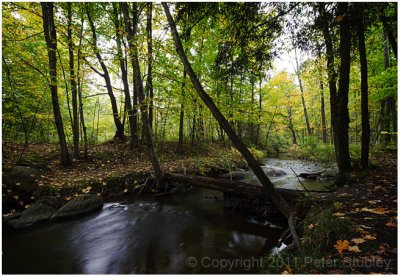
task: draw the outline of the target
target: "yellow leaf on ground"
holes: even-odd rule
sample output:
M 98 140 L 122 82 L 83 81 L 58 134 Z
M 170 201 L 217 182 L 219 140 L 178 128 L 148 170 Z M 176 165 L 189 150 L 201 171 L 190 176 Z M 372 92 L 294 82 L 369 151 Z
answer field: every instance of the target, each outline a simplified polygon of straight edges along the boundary
M 340 217 L 338 216 L 343 216 L 346 214 L 339 212 L 337 212 L 332 215 L 336 216 Z
M 362 238 L 353 238 L 351 241 L 356 244 L 360 244 L 365 242 L 366 241 Z
M 376 237 L 369 234 L 366 235 L 362 237 L 365 239 L 368 240 L 376 240 Z
M 338 240 L 334 246 L 335 248 L 338 252 L 338 253 L 342 254 L 343 251 L 348 249 L 349 245 L 349 241 L 345 240 Z
M 353 246 L 348 247 L 348 251 L 350 252 L 357 253 L 361 252 L 361 251 L 357 245 Z
M 382 207 L 371 209 L 365 207 L 361 209 L 361 211 L 370 212 L 370 213 L 379 214 L 381 215 L 389 213 L 389 210 L 386 208 L 380 208 Z

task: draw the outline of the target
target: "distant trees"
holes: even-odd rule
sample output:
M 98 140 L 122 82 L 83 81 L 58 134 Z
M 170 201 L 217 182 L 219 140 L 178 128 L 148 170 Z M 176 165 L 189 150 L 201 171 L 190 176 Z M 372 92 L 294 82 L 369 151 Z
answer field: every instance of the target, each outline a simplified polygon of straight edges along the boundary
M 372 143 L 392 143 L 397 133 L 397 66 L 397 9 L 396 3 L 241 3 L 182 3 L 175 3 L 176 22 L 185 53 L 200 83 L 241 140 L 248 144 L 254 144 L 265 147 L 270 151 L 277 151 L 295 144 L 300 147 L 323 142 L 328 150 L 335 147 L 338 166 L 342 172 L 350 171 L 350 151 L 362 147 L 362 167 L 368 166 L 368 146 Z M 67 3 L 53 4 L 55 26 L 58 33 L 55 42 L 58 47 L 52 69 L 43 61 L 49 58 L 48 50 L 54 48 L 54 42 L 48 46 L 42 38 L 44 16 L 38 3 L 10 3 L 3 4 L 3 139 L 18 141 L 60 141 L 65 152 L 69 143 L 73 146 L 74 158 L 80 158 L 80 146 L 84 144 L 84 157 L 88 156 L 88 144 L 101 142 L 116 136 L 117 141 L 124 142 L 128 133 L 131 151 L 141 145 L 153 145 L 155 162 L 156 145 L 163 147 L 165 140 L 177 141 L 177 152 L 184 152 L 185 146 L 194 147 L 198 141 L 226 140 L 227 134 L 201 100 L 174 50 L 176 46 L 167 37 L 165 27 L 168 23 L 161 5 L 152 3 Z M 286 44 L 295 50 L 295 74 L 274 72 L 272 62 Z M 57 105 L 47 93 L 48 83 L 57 88 Z M 71 118 L 60 126 L 63 117 Z M 289 38 L 285 37 L 284 33 L 294 34 Z

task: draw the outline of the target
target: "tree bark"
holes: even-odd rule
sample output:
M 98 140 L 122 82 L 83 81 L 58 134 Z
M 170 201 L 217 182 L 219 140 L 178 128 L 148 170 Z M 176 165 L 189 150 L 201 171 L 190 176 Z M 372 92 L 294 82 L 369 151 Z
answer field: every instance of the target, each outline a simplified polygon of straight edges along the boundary
M 349 126 L 350 118 L 349 120 L 348 102 L 350 66 L 351 34 L 350 19 L 348 13 L 348 3 L 339 2 L 338 5 L 338 15 L 342 17 L 339 22 L 340 28 L 340 44 L 339 49 L 340 59 L 339 82 L 337 102 L 337 123 L 336 127 L 337 147 L 337 161 L 339 172 L 346 172 L 351 170 L 351 165 L 349 149 Z
M 63 122 L 58 99 L 57 74 L 57 59 L 56 55 L 57 47 L 57 40 L 56 31 L 54 23 L 54 3 L 48 2 L 42 2 L 43 27 L 47 48 L 49 65 L 50 79 L 49 87 L 51 91 L 54 116 L 55 123 L 59 139 L 59 142 L 61 150 L 61 163 L 63 166 L 67 166 L 71 164 L 71 161 L 66 140 L 64 129 Z
M 295 53 L 296 71 L 296 75 L 298 79 L 300 89 L 300 93 L 302 102 L 303 110 L 306 123 L 307 133 L 310 137 L 312 135 L 312 131 L 310 126 L 308 114 L 304 97 L 304 91 L 301 78 L 300 76 L 300 72 L 301 70 L 297 54 L 297 50 L 295 46 Z
M 184 71 L 183 74 L 182 92 L 181 94 L 182 96 L 180 110 L 179 131 L 178 146 L 178 152 L 182 152 L 183 148 L 183 140 L 184 122 L 184 108 L 185 90 L 185 85 L 186 75 L 186 71 Z
M 327 131 L 326 120 L 325 105 L 324 88 L 323 79 L 321 71 L 322 70 L 319 65 L 319 61 L 321 58 L 321 50 L 319 44 L 317 50 L 318 52 L 317 69 L 319 73 L 320 93 L 321 109 L 320 107 L 321 112 L 321 116 L 322 134 L 322 139 L 323 143 L 327 144 Z
M 358 44 L 360 59 L 361 83 L 361 103 L 362 135 L 361 142 L 362 140 L 361 149 L 361 166 L 364 168 L 368 168 L 369 155 L 370 133 L 369 115 L 368 106 L 368 70 L 366 53 L 365 40 L 365 32 L 363 10 L 365 6 L 361 3 L 356 3 L 357 28 Z
M 93 40 L 93 49 L 100 64 L 102 68 L 103 73 L 96 72 L 104 78 L 106 85 L 107 92 L 109 96 L 112 108 L 114 123 L 116 127 L 116 131 L 115 136 L 123 142 L 125 141 L 124 132 L 124 126 L 121 122 L 119 115 L 115 96 L 114 95 L 108 69 L 103 60 L 99 50 L 97 46 L 97 36 L 95 27 L 88 8 L 86 5 L 86 13 L 88 18 L 89 24 L 91 28 Z
M 171 15 L 168 7 L 166 3 L 162 3 L 165 12 L 170 26 L 173 38 L 175 42 L 177 52 L 184 66 L 186 73 L 190 78 L 197 93 L 202 100 L 212 113 L 215 118 L 227 134 L 237 149 L 243 156 L 246 160 L 249 166 L 253 171 L 259 180 L 263 187 L 274 203 L 280 210 L 285 217 L 289 219 L 292 215 L 292 212 L 288 204 L 277 191 L 272 183 L 261 168 L 251 153 L 238 137 L 226 119 L 216 106 L 211 98 L 204 90 L 189 62 L 184 52 L 176 27 L 175 23 Z
M 387 36 L 392 49 L 396 59 L 397 61 L 397 42 L 392 29 L 385 14 L 385 5 L 388 5 L 388 3 L 380 3 L 379 17 L 382 23 L 384 31 L 385 32 Z
M 82 83 L 83 77 L 80 71 L 81 65 L 80 63 L 81 59 L 81 50 L 83 34 L 84 17 L 82 13 L 81 24 L 81 26 L 79 39 L 79 43 L 77 55 L 77 78 L 78 96 L 79 108 L 80 120 L 82 128 L 84 147 L 84 157 L 87 158 L 88 156 L 87 133 L 84 117 L 83 107 L 82 96 Z
M 72 111 L 73 122 L 72 126 L 73 136 L 74 154 L 76 158 L 80 158 L 79 141 L 79 125 L 77 93 L 77 87 L 75 71 L 74 66 L 74 54 L 73 50 L 72 31 L 72 5 L 69 1 L 67 4 L 67 30 L 69 57 L 70 84 L 71 88 L 72 98 L 72 105 L 73 113 Z
M 164 184 L 164 175 L 161 168 L 157 155 L 155 151 L 153 143 L 152 132 L 149 121 L 147 104 L 145 102 L 145 95 L 140 70 L 137 45 L 137 33 L 138 17 L 137 4 L 135 1 L 133 4 L 133 19 L 129 16 L 129 12 L 128 5 L 126 2 L 121 3 L 125 21 L 126 28 L 128 33 L 128 40 L 130 48 L 130 56 L 132 61 L 135 87 L 138 93 L 140 107 L 143 124 L 143 132 L 145 136 L 147 143 L 147 147 L 149 156 L 154 172 L 158 187 L 162 187 Z
M 115 27 L 118 57 L 119 62 L 121 71 L 121 76 L 123 85 L 123 89 L 125 98 L 125 109 L 127 110 L 128 114 L 129 131 L 130 131 L 129 141 L 130 149 L 132 150 L 138 146 L 138 138 L 136 132 L 134 132 L 135 128 L 134 123 L 133 112 L 130 94 L 129 87 L 127 66 L 125 64 L 125 58 L 123 54 L 122 47 L 122 25 L 118 17 L 119 13 L 117 3 L 113 2 L 114 23 Z
M 146 94 L 150 101 L 149 102 L 149 106 L 148 110 L 149 116 L 149 120 L 150 128 L 152 128 L 153 124 L 153 107 L 154 105 L 153 100 L 154 96 L 153 87 L 152 77 L 153 61 L 153 52 L 152 29 L 152 2 L 148 2 L 150 3 L 147 3 L 147 20 L 146 24 L 147 40 L 147 47 L 148 51 L 147 55 L 148 55 L 147 59 L 148 65 L 147 73 L 146 86 Z

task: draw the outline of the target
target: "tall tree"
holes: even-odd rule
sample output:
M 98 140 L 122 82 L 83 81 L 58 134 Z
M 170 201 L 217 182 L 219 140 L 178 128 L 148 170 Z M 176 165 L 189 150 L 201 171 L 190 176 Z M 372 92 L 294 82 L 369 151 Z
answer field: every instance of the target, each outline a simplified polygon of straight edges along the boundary
M 138 94 L 141 113 L 143 124 L 143 132 L 146 139 L 147 147 L 149 156 L 154 172 L 157 183 L 160 188 L 164 185 L 164 175 L 161 168 L 158 157 L 155 151 L 153 141 L 152 135 L 152 131 L 150 125 L 148 111 L 148 106 L 146 102 L 144 89 L 140 71 L 140 67 L 138 55 L 138 45 L 137 47 L 138 40 L 137 36 L 138 24 L 138 19 L 139 15 L 138 12 L 137 3 L 132 3 L 133 8 L 132 13 L 132 17 L 130 16 L 128 4 L 124 2 L 121 5 L 124 16 L 125 21 L 125 25 L 128 35 L 128 40 L 130 51 L 129 50 L 130 57 L 132 61 L 134 77 L 134 85 L 136 89 Z
M 74 61 L 74 51 L 72 35 L 72 3 L 68 2 L 67 5 L 67 37 L 68 41 L 69 61 L 70 84 L 72 95 L 72 105 L 73 113 L 72 111 L 73 122 L 72 126 L 73 136 L 74 154 L 78 159 L 80 155 L 79 144 L 79 121 L 78 112 L 77 89 L 77 85 L 75 72 Z
M 361 164 L 363 168 L 368 168 L 370 133 L 369 115 L 368 106 L 368 69 L 366 52 L 365 41 L 364 12 L 365 7 L 363 3 L 355 3 L 356 18 L 356 22 L 358 42 L 358 47 L 360 58 L 361 84 L 361 107 L 362 125 L 362 129 L 361 160 Z
M 150 128 L 152 128 L 153 122 L 153 100 L 154 96 L 153 87 L 153 78 L 152 74 L 153 68 L 153 50 L 152 27 L 152 12 L 153 6 L 152 2 L 148 2 L 150 3 L 147 3 L 147 18 L 146 22 L 147 44 L 147 63 L 148 67 L 147 69 L 146 90 L 146 94 L 149 100 L 149 106 L 148 110 L 149 114 L 149 120 Z
M 49 87 L 51 91 L 52 101 L 54 116 L 55 123 L 59 139 L 59 142 L 61 150 L 61 165 L 67 166 L 71 164 L 71 161 L 65 136 L 63 122 L 58 99 L 57 72 L 57 59 L 56 55 L 57 49 L 57 39 L 56 30 L 54 22 L 54 3 L 50 2 L 41 2 L 42 9 L 43 27 L 47 48 L 49 66 L 50 80 Z
M 277 191 L 274 186 L 251 153 L 239 138 L 226 119 L 219 110 L 210 96 L 206 93 L 191 66 L 186 56 L 174 21 L 171 15 L 167 3 L 162 3 L 165 12 L 170 26 L 173 38 L 175 42 L 177 52 L 184 66 L 186 73 L 190 78 L 197 93 L 202 100 L 209 109 L 215 118 L 227 134 L 236 148 L 246 160 L 249 166 L 257 177 L 265 190 L 268 194 L 274 203 L 288 220 L 293 236 L 297 246 L 300 247 L 298 237 L 294 225 L 294 221 L 293 214 L 288 204 Z
M 98 47 L 98 42 L 97 37 L 96 28 L 93 21 L 90 10 L 87 3 L 85 3 L 86 7 L 86 12 L 89 23 L 91 29 L 93 42 L 92 41 L 93 51 L 94 51 L 98 61 L 100 63 L 103 73 L 99 71 L 92 67 L 93 70 L 102 77 L 104 78 L 106 85 L 107 92 L 109 96 L 112 108 L 114 123 L 116 127 L 116 131 L 115 136 L 117 138 L 121 141 L 125 141 L 124 132 L 124 125 L 122 124 L 119 116 L 117 103 L 114 94 L 108 69 L 101 55 L 100 50 Z
M 349 147 L 349 122 L 350 124 L 348 105 L 348 99 L 350 75 L 350 64 L 351 60 L 350 56 L 351 46 L 351 29 L 349 12 L 348 8 L 349 4 L 340 2 L 338 5 L 338 14 L 336 18 L 339 23 L 340 33 L 340 39 L 339 52 L 340 58 L 339 81 L 337 100 L 337 123 L 334 129 L 337 144 L 336 151 L 336 156 L 339 172 L 345 172 L 351 170 L 351 165 Z
M 138 138 L 137 133 L 135 130 L 136 126 L 135 125 L 131 100 L 129 87 L 128 76 L 128 69 L 126 65 L 126 59 L 123 54 L 122 47 L 122 42 L 123 38 L 122 35 L 123 31 L 123 27 L 119 18 L 119 8 L 117 3 L 113 2 L 112 4 L 113 8 L 113 19 L 115 30 L 115 34 L 117 45 L 118 60 L 120 65 L 121 75 L 123 85 L 123 89 L 125 98 L 125 109 L 128 113 L 128 118 L 130 135 L 129 138 L 129 143 L 131 150 L 136 147 L 137 147 L 138 143 Z

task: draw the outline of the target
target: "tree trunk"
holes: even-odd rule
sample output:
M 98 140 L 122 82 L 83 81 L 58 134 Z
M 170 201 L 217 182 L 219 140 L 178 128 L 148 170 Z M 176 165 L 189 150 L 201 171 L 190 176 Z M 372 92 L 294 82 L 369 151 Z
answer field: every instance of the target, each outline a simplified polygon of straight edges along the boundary
M 304 91 L 301 78 L 300 75 L 301 68 L 300 67 L 299 60 L 297 54 L 297 49 L 296 46 L 294 50 L 295 54 L 296 70 L 296 75 L 298 79 L 300 90 L 300 92 L 302 103 L 304 114 L 305 119 L 306 123 L 307 133 L 310 137 L 312 133 L 310 126 L 308 114 L 304 97 Z
M 394 35 L 394 33 L 391 27 L 385 14 L 385 10 L 384 9 L 385 5 L 388 5 L 388 3 L 380 3 L 379 17 L 382 23 L 384 31 L 386 34 L 390 43 L 394 54 L 397 61 L 397 44 L 396 39 Z
M 319 45 L 317 46 L 318 56 L 317 65 L 317 69 L 319 73 L 320 92 L 321 110 L 321 115 L 322 135 L 322 139 L 323 143 L 327 144 L 327 132 L 326 119 L 325 106 L 324 87 L 322 74 L 322 70 L 319 65 L 319 61 L 321 58 L 321 50 Z
M 145 95 L 144 91 L 143 84 L 141 77 L 137 45 L 137 32 L 138 18 L 137 3 L 133 2 L 133 20 L 130 18 L 128 4 L 125 2 L 121 3 L 124 16 L 125 20 L 126 27 L 128 34 L 128 40 L 130 48 L 130 56 L 132 60 L 135 87 L 138 94 L 141 113 L 142 118 L 143 122 L 143 132 L 145 136 L 147 143 L 147 147 L 149 156 L 154 172 L 158 187 L 162 187 L 164 184 L 164 175 L 161 169 L 161 167 L 153 145 L 152 131 L 150 127 L 147 104 L 145 102 Z
M 360 57 L 361 84 L 361 106 L 362 128 L 362 132 L 361 159 L 361 166 L 364 168 L 368 168 L 369 155 L 370 133 L 369 115 L 368 106 L 368 70 L 366 53 L 365 40 L 365 33 L 363 11 L 364 6 L 361 2 L 356 4 L 357 20 L 357 27 L 358 45 Z
M 350 59 L 351 43 L 351 34 L 350 19 L 348 13 L 348 3 L 339 2 L 338 5 L 338 15 L 343 17 L 339 23 L 340 25 L 340 44 L 339 48 L 340 60 L 339 83 L 337 99 L 337 123 L 336 127 L 337 147 L 337 161 L 339 172 L 346 172 L 351 170 L 351 165 L 349 149 L 349 126 L 350 118 L 349 120 L 348 101 L 349 85 L 350 65 L 351 57 Z
M 289 106 L 288 111 L 288 120 L 289 118 L 288 128 L 290 129 L 292 137 L 292 144 L 295 145 L 297 144 L 297 142 L 295 130 L 293 125 L 292 112 L 292 108 L 293 107 Z
M 54 116 L 55 123 L 59 139 L 59 142 L 61 150 L 61 163 L 63 166 L 67 166 L 71 164 L 71 161 L 66 141 L 62 117 L 61 113 L 58 99 L 57 74 L 57 59 L 56 55 L 57 47 L 57 42 L 56 31 L 54 23 L 54 15 L 53 11 L 54 7 L 54 3 L 48 2 L 42 2 L 43 26 L 44 32 L 47 48 L 48 55 L 50 76 L 50 80 L 49 87 L 51 91 Z
M 87 132 L 85 124 L 83 108 L 82 95 L 82 85 L 81 80 L 83 80 L 83 77 L 80 71 L 81 65 L 80 67 L 81 55 L 81 49 L 83 34 L 84 17 L 82 14 L 81 22 L 81 26 L 79 39 L 79 43 L 77 55 L 77 73 L 78 79 L 77 77 L 78 94 L 79 108 L 80 120 L 82 128 L 84 147 L 84 157 L 87 158 L 88 156 L 87 133 Z
M 149 120 L 150 128 L 152 128 L 153 122 L 153 100 L 154 96 L 152 78 L 153 58 L 153 54 L 152 31 L 152 2 L 148 2 L 150 3 L 147 3 L 147 20 L 146 24 L 147 40 L 147 45 L 148 53 L 147 51 L 148 58 L 147 56 L 148 67 L 147 71 L 146 90 L 146 94 L 149 99 L 150 99 L 149 104 L 148 113 L 149 111 Z
M 129 133 L 130 131 L 129 141 L 130 149 L 132 150 L 138 146 L 138 139 L 137 135 L 134 131 L 134 123 L 133 112 L 130 94 L 129 87 L 127 65 L 126 67 L 125 58 L 122 49 L 122 25 L 118 17 L 119 13 L 117 3 L 113 2 L 114 24 L 115 26 L 117 47 L 118 57 L 121 71 L 124 95 L 125 97 L 125 109 L 128 113 Z
M 177 52 L 184 66 L 186 73 L 190 78 L 197 93 L 202 100 L 210 110 L 215 118 L 227 134 L 237 149 L 243 156 L 246 160 L 249 166 L 257 177 L 265 190 L 271 198 L 274 203 L 280 210 L 285 217 L 292 220 L 292 212 L 288 204 L 277 191 L 272 183 L 261 168 L 251 153 L 238 137 L 226 119 L 216 106 L 211 98 L 204 90 L 189 62 L 185 54 L 174 22 L 166 3 L 162 3 L 165 12 L 168 20 L 175 43 Z
M 180 110 L 179 131 L 178 146 L 178 152 L 182 152 L 183 148 L 183 142 L 184 116 L 184 107 L 185 91 L 185 87 L 186 73 L 184 70 L 183 75 L 182 91 L 181 95 L 182 95 Z
M 106 88 L 109 96 L 112 108 L 114 123 L 116 127 L 116 131 L 115 135 L 121 142 L 125 142 L 124 131 L 124 126 L 121 122 L 119 115 L 117 106 L 116 99 L 113 92 L 111 81 L 108 69 L 104 62 L 104 61 L 97 46 L 97 36 L 95 27 L 88 8 L 86 5 L 86 12 L 91 29 L 92 33 L 93 41 L 93 48 L 97 58 L 102 68 L 103 73 L 96 71 L 100 76 L 104 78 L 106 84 Z
M 72 24 L 72 10 L 71 5 L 72 5 L 69 1 L 67 4 L 67 30 L 69 57 L 70 84 L 71 88 L 72 98 L 72 103 L 73 113 L 72 111 L 73 118 L 73 122 L 72 126 L 73 136 L 74 154 L 77 159 L 80 155 L 79 146 L 79 128 L 77 94 L 77 87 L 75 71 L 74 66 L 74 55 L 73 51 L 72 30 L 71 28 Z

